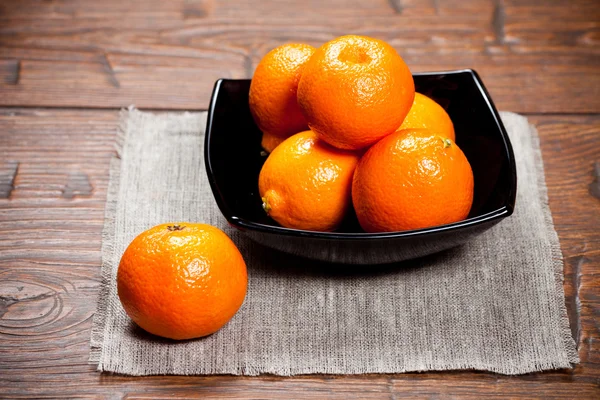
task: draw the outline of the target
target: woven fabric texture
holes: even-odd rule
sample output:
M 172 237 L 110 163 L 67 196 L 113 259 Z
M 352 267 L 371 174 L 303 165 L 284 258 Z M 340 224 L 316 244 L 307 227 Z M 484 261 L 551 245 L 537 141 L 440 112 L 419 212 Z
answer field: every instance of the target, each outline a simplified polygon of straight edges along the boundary
M 92 331 L 90 361 L 98 365 L 98 370 L 133 375 L 173 374 L 265 374 L 288 375 L 314 373 L 342 374 L 383 373 L 436 370 L 476 369 L 511 374 L 570 367 L 579 361 L 567 318 L 564 300 L 562 256 L 549 209 L 538 137 L 535 128 L 522 116 L 506 112 L 500 113 L 513 144 L 518 170 L 519 187 L 514 214 L 468 244 L 433 256 L 382 267 L 331 265 L 285 255 L 250 241 L 228 225 L 215 204 L 205 173 L 202 144 L 207 113 L 153 114 L 131 109 L 123 111 L 117 141 L 118 155 L 112 162 L 102 250 L 102 284 Z M 159 223 L 180 221 L 201 222 L 219 226 L 236 242 L 247 262 L 250 282 L 245 303 L 233 319 L 218 332 L 206 338 L 181 342 L 161 339 L 145 333 L 131 322 L 118 301 L 115 278 L 120 257 L 131 240 L 139 233 Z

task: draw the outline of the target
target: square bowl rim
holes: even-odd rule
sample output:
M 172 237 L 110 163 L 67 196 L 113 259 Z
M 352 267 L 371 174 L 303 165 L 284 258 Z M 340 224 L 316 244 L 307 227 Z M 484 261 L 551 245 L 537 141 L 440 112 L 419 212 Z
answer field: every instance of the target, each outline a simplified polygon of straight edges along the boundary
M 354 240 L 377 239 L 392 239 L 405 237 L 424 236 L 451 231 L 500 219 L 510 216 L 513 212 L 516 198 L 516 186 L 517 182 L 515 158 L 510 140 L 497 110 L 477 72 L 472 69 L 460 69 L 456 70 L 412 73 L 413 76 L 427 76 L 467 74 L 471 76 L 482 97 L 485 101 L 498 127 L 508 159 L 510 171 L 509 194 L 504 205 L 492 211 L 453 223 L 413 230 L 371 233 L 361 232 L 324 232 L 295 229 L 259 223 L 234 215 L 225 202 L 214 177 L 213 169 L 210 158 L 210 147 L 215 108 L 219 91 L 223 82 L 249 81 L 249 79 L 218 79 L 215 83 L 208 110 L 204 144 L 204 155 L 205 167 L 209 183 L 218 207 L 223 215 L 230 224 L 242 230 L 256 231 L 269 234 L 327 240 Z

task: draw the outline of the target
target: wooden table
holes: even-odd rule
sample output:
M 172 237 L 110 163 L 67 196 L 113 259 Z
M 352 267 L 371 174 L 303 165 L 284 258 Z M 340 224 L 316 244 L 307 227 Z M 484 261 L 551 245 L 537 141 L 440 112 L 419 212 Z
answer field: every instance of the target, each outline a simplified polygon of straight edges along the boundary
M 184 397 L 307 398 L 492 397 L 600 398 L 600 5 L 598 1 L 490 0 L 351 0 L 263 1 L 206 0 L 3 0 L 0 4 L 0 397 Z M 348 32 L 383 38 L 397 48 L 414 72 L 472 67 L 480 73 L 499 109 L 524 113 L 540 130 L 550 202 L 564 257 L 566 297 L 572 329 L 582 362 L 572 370 L 512 377 L 476 372 L 343 376 L 253 377 L 128 377 L 97 373 L 87 362 L 91 322 L 100 283 L 100 249 L 104 207 L 119 108 L 133 104 L 142 109 L 169 110 L 205 110 L 216 78 L 249 78 L 262 55 L 275 46 L 293 40 L 317 45 Z

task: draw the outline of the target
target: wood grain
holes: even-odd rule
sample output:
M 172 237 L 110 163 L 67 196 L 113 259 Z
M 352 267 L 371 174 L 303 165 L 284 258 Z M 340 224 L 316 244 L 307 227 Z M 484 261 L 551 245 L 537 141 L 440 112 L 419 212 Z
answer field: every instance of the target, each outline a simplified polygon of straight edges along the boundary
M 214 81 L 219 78 L 250 78 L 259 59 L 273 47 L 286 42 L 300 41 L 318 45 L 339 35 L 353 33 L 375 36 L 390 42 L 403 56 L 413 71 L 424 71 L 469 68 L 478 70 L 499 108 L 523 113 L 598 113 L 600 108 L 597 98 L 600 94 L 600 10 L 595 1 L 582 0 L 557 2 L 486 0 L 379 0 L 369 1 L 349 0 L 319 1 L 265 0 L 258 2 L 241 2 L 229 0 L 118 1 L 6 0 L 0 7 L 0 106 L 82 107 L 113 108 L 135 104 L 139 107 L 163 109 L 203 109 L 207 107 Z
M 600 278 L 600 104 L 600 9 L 596 0 L 555 1 L 527 0 L 309 0 L 263 0 L 249 3 L 232 0 L 103 0 L 5 0 L 0 3 L 0 105 L 13 108 L 0 108 L 0 397 L 15 398 L 235 398 L 440 398 L 600 398 Z M 349 376 L 245 377 L 214 376 L 200 377 L 165 376 L 136 378 L 98 373 L 87 363 L 91 322 L 100 283 L 100 247 L 110 159 L 113 155 L 118 108 L 134 103 L 139 107 L 162 109 L 206 109 L 215 79 L 250 77 L 260 58 L 270 49 L 285 42 L 301 41 L 316 45 L 346 33 L 368 34 L 388 41 L 401 53 L 413 71 L 473 68 L 480 73 L 499 109 L 528 113 L 540 132 L 551 209 L 565 259 L 565 290 L 570 321 L 582 362 L 572 370 L 508 377 L 488 373 L 468 372 Z M 78 110 L 22 107 L 72 107 Z
M 600 267 L 600 233 L 596 227 L 600 217 L 600 201 L 589 192 L 589 185 L 594 182 L 595 163 L 599 161 L 600 116 L 570 115 L 530 115 L 531 121 L 537 125 L 541 138 L 551 208 L 565 258 L 565 285 L 570 315 L 582 363 L 573 370 L 508 377 L 489 373 L 459 372 L 386 375 L 273 377 L 263 376 L 254 378 L 219 376 L 197 377 L 165 376 L 136 378 L 97 373 L 88 362 L 90 328 L 100 282 L 100 248 L 109 161 L 114 154 L 113 146 L 118 115 L 117 110 L 66 110 L 7 108 L 0 110 L 0 147 L 4 166 L 0 165 L 0 174 L 13 175 L 8 196 L 0 199 L 0 394 L 10 398 L 36 397 L 181 398 L 299 398 L 345 399 L 351 397 L 373 399 L 457 397 L 462 398 L 598 398 L 600 370 L 600 299 L 598 295 Z

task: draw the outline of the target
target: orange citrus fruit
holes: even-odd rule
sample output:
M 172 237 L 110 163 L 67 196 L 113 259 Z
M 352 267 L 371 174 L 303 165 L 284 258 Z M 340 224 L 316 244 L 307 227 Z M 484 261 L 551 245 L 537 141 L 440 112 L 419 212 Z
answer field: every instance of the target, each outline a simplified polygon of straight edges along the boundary
M 472 204 L 474 183 L 473 175 L 469 162 L 463 153 L 453 141 L 432 131 L 418 129 L 412 130 L 398 131 L 386 137 L 369 149 L 361 159 L 356 169 L 353 180 L 352 195 L 353 202 L 360 225 L 366 232 L 384 232 L 416 229 L 451 223 L 465 219 L 468 215 Z
M 325 44 L 318 49 L 305 65 L 297 92 L 298 102 L 308 122 L 308 126 L 329 144 L 342 149 L 356 150 L 372 145 L 383 137 L 394 132 L 401 124 L 411 107 L 414 96 L 414 81 L 409 69 L 403 60 L 390 45 L 380 40 L 363 36 L 349 35 L 337 38 Z
M 411 109 L 398 130 L 411 129 L 428 129 L 433 130 L 437 133 L 454 141 L 455 139 L 455 133 L 452 121 L 446 111 L 438 103 L 426 96 L 416 92 Z
M 284 227 L 318 231 L 333 231 L 340 225 L 351 205 L 351 183 L 355 167 L 359 159 L 359 155 L 354 153 L 337 149 L 318 139 L 317 135 L 311 131 L 305 131 L 292 136 L 280 144 L 269 156 L 262 167 L 259 177 L 259 192 L 263 202 L 263 207 L 267 214 Z
M 263 133 L 262 147 L 270 152 L 284 139 L 307 128 L 307 123 L 297 103 L 297 88 L 304 66 L 316 49 L 308 44 L 285 44 L 274 49 L 265 55 L 259 63 L 255 71 L 251 82 L 249 94 L 249 104 L 251 113 L 258 127 Z
M 118 295 L 125 311 L 135 323 L 145 330 L 155 335 L 178 340 L 196 338 L 214 333 L 231 319 L 243 303 L 247 288 L 247 273 L 245 263 L 238 249 L 225 233 L 211 225 L 188 223 L 170 223 L 156 226 L 142 233 L 134 239 L 124 252 L 118 268 L 117 279 Z

